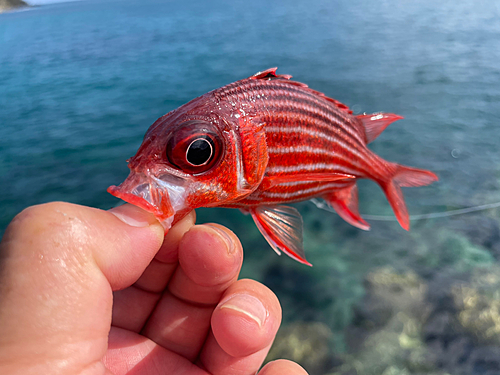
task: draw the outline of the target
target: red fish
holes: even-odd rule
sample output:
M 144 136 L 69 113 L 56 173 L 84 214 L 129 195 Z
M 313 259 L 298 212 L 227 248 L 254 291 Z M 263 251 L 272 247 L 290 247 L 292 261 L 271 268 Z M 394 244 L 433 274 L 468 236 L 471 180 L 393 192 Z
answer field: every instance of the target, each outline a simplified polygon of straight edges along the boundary
M 193 209 L 200 207 L 222 207 L 237 208 L 251 214 L 259 230 L 278 254 L 283 251 L 297 261 L 307 264 L 302 242 L 302 219 L 297 209 L 283 204 L 321 197 L 345 220 L 360 229 L 369 230 L 369 224 L 359 215 L 356 179 L 365 178 L 373 180 L 381 186 L 401 226 L 409 230 L 409 218 L 400 187 L 413 187 L 427 185 L 439 179 L 434 173 L 385 161 L 367 148 L 367 144 L 375 140 L 388 125 L 402 117 L 394 114 L 382 113 L 354 116 L 347 106 L 316 91 L 304 84 L 290 80 L 291 75 L 276 75 L 275 67 L 207 93 L 170 112 L 157 120 L 148 130 L 136 155 L 129 160 L 130 176 L 119 186 L 110 186 L 107 191 L 115 196 L 151 212 L 164 224 L 166 230 Z

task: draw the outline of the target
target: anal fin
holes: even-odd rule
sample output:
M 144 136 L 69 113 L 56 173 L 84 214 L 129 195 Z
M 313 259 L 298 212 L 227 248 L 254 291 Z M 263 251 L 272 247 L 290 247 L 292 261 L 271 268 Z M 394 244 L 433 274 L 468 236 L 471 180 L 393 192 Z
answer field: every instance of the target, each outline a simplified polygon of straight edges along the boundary
M 359 215 L 358 200 L 358 192 L 357 185 L 354 183 L 342 189 L 329 193 L 323 197 L 339 215 L 343 219 L 350 224 L 363 230 L 370 230 L 370 225 Z
M 303 247 L 303 237 L 302 233 L 303 227 L 303 223 L 301 215 L 295 208 L 281 205 L 279 206 L 261 206 L 254 208 L 248 210 L 259 230 L 276 253 L 280 255 L 282 251 L 293 259 L 301 263 L 312 266 L 305 258 L 305 253 Z

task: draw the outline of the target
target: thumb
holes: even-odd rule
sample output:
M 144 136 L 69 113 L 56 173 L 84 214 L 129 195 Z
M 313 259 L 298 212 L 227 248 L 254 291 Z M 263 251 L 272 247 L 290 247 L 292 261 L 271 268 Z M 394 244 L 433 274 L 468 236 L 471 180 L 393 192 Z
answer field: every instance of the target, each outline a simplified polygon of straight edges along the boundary
M 122 289 L 131 285 L 137 280 L 154 257 L 160 248 L 164 238 L 165 230 L 153 215 L 137 207 L 130 204 L 125 204 L 107 211 L 112 214 L 122 222 L 109 218 L 109 222 L 113 227 L 118 237 L 114 239 L 115 243 L 110 247 L 115 251 L 107 251 L 101 247 L 100 251 L 95 251 L 94 256 L 99 267 L 105 275 L 113 289 L 113 290 Z M 116 248 L 117 242 L 120 243 L 125 240 L 124 246 Z
M 141 274 L 159 249 L 163 239 L 163 229 L 153 216 L 133 206 L 125 205 L 114 209 L 110 212 L 71 204 L 58 202 L 28 208 L 18 215 L 7 228 L 0 249 L 0 363 L 33 363 L 62 366 L 69 373 L 76 373 L 82 367 L 100 361 L 107 347 L 107 338 L 111 323 L 112 291 L 132 284 Z M 37 373 L 49 373 L 38 368 Z M 49 361 L 59 361 L 56 365 Z

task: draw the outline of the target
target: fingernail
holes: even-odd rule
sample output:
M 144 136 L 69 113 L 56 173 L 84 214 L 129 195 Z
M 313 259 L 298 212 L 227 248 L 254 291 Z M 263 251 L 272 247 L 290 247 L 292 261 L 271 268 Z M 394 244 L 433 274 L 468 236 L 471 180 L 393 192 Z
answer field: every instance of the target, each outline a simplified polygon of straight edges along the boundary
M 259 299 L 251 295 L 247 294 L 235 294 L 225 301 L 220 305 L 220 309 L 231 309 L 239 312 L 254 320 L 261 328 L 269 314 L 267 310 Z
M 135 206 L 126 204 L 109 210 L 109 212 L 116 216 L 120 220 L 129 225 L 135 227 L 146 227 L 154 223 L 156 220 L 152 215 L 141 209 Z
M 230 254 L 234 253 L 235 249 L 235 247 L 233 241 L 229 235 L 223 230 L 218 227 L 218 226 L 211 224 L 203 224 L 203 225 L 207 226 L 216 233 L 219 237 L 226 245 L 227 250 L 228 254 Z

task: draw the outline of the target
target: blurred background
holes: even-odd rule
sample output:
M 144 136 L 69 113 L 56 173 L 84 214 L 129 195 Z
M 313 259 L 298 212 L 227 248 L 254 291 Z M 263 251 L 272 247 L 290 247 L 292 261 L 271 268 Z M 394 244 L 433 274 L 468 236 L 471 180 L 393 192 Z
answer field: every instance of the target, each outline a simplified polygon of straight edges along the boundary
M 37 0 L 30 4 L 41 5 L 0 14 L 0 235 L 17 212 L 30 205 L 59 200 L 109 209 L 120 202 L 105 191 L 109 185 L 120 183 L 129 173 L 125 160 L 136 152 L 146 130 L 157 118 L 201 94 L 273 66 L 296 79 L 350 106 L 355 113 L 386 111 L 406 117 L 390 126 L 370 147 L 389 161 L 432 170 L 439 175 L 440 181 L 428 187 L 403 189 L 411 215 L 438 213 L 500 202 L 500 151 L 498 147 L 500 110 L 500 2 L 493 0 L 433 1 L 367 0 L 208 1 L 112 0 L 60 2 Z M 285 320 L 268 358 L 296 359 L 313 375 L 500 374 L 500 210 L 495 208 L 462 215 L 412 221 L 412 231 L 400 229 L 380 188 L 370 181 L 360 181 L 360 211 L 366 215 L 381 215 L 388 221 L 369 220 L 373 230 L 366 233 L 350 226 L 334 214 L 320 210 L 308 201 L 297 205 L 305 220 L 305 246 L 312 269 L 273 253 L 248 216 L 229 209 L 199 209 L 198 221 L 224 223 L 240 237 L 246 253 L 242 275 L 262 281 L 280 297 Z

